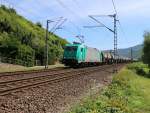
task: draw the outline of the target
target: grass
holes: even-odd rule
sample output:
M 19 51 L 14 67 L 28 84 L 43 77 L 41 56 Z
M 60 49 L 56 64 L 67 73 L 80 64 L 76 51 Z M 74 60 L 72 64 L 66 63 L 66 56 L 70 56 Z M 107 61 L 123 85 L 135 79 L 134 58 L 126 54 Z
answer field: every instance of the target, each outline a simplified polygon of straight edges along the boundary
M 6 72 L 10 72 L 21 71 L 26 71 L 37 70 L 44 69 L 44 66 L 38 66 L 30 67 L 26 67 L 18 65 L 8 64 L 4 63 L 0 63 L 0 73 Z M 55 65 L 49 65 L 49 69 L 59 67 L 63 67 L 65 66 L 61 64 L 57 64 Z
M 72 108 L 70 112 L 68 113 L 150 113 L 150 79 L 142 75 L 139 76 L 136 72 L 137 72 L 135 68 L 137 67 L 140 68 L 144 68 L 145 73 L 148 74 L 149 70 L 147 66 L 141 63 L 134 63 L 127 66 L 127 67 L 123 69 L 115 76 L 114 77 L 112 82 L 107 88 L 103 89 L 99 95 L 95 97 L 95 96 L 84 99 L 81 103 Z

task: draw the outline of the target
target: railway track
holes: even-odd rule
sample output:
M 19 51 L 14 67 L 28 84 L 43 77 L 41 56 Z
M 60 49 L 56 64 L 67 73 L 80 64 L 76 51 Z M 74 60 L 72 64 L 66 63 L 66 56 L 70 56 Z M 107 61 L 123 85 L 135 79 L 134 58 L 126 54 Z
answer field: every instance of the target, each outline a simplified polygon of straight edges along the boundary
M 108 68 L 112 66 L 111 65 L 110 65 L 103 67 L 104 66 L 94 67 L 86 68 L 74 70 L 69 70 L 62 72 L 57 72 L 49 74 L 48 74 L 41 76 L 32 77 L 28 78 L 24 78 L 13 80 L 8 81 L 0 82 L 0 96 L 2 96 L 17 92 L 18 91 L 24 89 L 38 86 L 43 85 L 49 83 L 55 83 L 66 80 L 71 79 L 78 76 L 83 75 L 90 73 L 92 73 L 96 71 L 106 71 L 104 70 Z
M 38 71 L 26 72 L 19 72 L 13 73 L 15 72 L 11 73 L 7 73 L 3 75 L 4 74 L 0 75 L 0 82 L 13 80 L 25 78 L 34 77 L 45 75 L 51 74 L 55 74 L 57 72 L 61 72 L 69 70 L 74 70 L 70 68 L 55 68 L 57 69 L 52 69 L 44 70 L 40 71 L 42 70 Z
M 48 69 L 34 70 L 28 71 L 24 71 L 10 72 L 4 72 L 0 73 L 0 78 L 6 76 L 11 76 L 19 75 L 30 74 L 37 73 L 48 72 L 55 71 L 59 70 L 57 71 L 66 69 L 68 68 L 62 68 L 64 67 L 60 68 Z

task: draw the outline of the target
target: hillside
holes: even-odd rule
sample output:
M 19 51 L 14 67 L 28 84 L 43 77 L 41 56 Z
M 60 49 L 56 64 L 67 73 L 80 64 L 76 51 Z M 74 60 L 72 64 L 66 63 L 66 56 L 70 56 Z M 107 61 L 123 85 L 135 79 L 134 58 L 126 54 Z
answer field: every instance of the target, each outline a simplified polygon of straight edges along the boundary
M 15 59 L 15 64 L 16 62 L 19 63 L 20 61 L 24 61 L 26 62 L 21 65 L 27 65 L 31 66 L 34 65 L 35 60 L 36 60 L 38 64 L 43 65 L 44 63 L 44 57 L 45 37 L 45 29 L 43 29 L 38 23 L 37 25 L 32 23 L 32 22 L 17 14 L 15 10 L 10 8 L 11 9 L 6 8 L 5 6 L 1 6 L 0 9 L 0 57 L 5 57 L 13 59 Z M 62 55 L 63 51 L 63 48 L 62 48 L 67 42 L 67 41 L 53 34 L 49 33 L 48 45 L 49 45 L 49 64 L 53 64 L 55 61 L 59 60 Z
M 142 44 L 140 45 L 139 45 L 132 47 L 133 54 L 133 58 L 137 59 L 140 58 L 141 58 L 143 46 Z M 118 51 L 119 55 L 129 57 L 131 57 L 131 47 L 129 48 L 123 49 L 119 49 Z
M 133 53 L 133 58 L 136 59 L 137 59 L 141 58 L 142 54 L 143 45 L 141 45 L 143 44 L 131 47 L 122 49 L 118 49 L 118 52 L 119 56 L 124 56 L 130 58 L 131 56 L 131 49 L 132 47 L 132 53 L 133 51 L 132 55 Z M 107 51 L 103 51 L 106 52 L 110 52 L 110 50 L 105 50 Z

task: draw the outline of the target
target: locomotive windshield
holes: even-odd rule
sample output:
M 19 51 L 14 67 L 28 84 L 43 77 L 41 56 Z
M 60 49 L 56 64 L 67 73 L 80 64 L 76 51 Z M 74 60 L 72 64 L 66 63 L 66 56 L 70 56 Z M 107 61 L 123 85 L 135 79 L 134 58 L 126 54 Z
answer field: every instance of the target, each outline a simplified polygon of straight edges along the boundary
M 69 52 L 73 51 L 77 51 L 77 47 L 73 46 L 68 46 L 70 47 L 66 47 L 65 50 L 65 51 L 69 51 Z

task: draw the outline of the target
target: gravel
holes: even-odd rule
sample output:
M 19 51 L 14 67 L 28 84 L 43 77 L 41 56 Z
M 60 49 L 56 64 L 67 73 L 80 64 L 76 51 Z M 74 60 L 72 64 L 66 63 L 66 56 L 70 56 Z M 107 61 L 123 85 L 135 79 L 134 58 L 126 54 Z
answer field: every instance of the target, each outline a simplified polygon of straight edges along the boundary
M 91 74 L 78 77 L 74 77 L 73 79 L 68 80 L 57 83 L 52 84 L 48 84 L 41 86 L 33 88 L 29 88 L 25 90 L 21 90 L 15 93 L 0 97 L 0 113 L 62 113 L 67 111 L 71 108 L 70 107 L 79 102 L 86 96 L 88 95 L 92 95 L 92 93 L 97 91 L 104 87 L 105 86 L 111 83 L 112 77 L 113 74 L 108 72 L 112 71 L 112 67 L 104 71 L 95 72 Z M 122 65 L 118 67 L 119 69 L 125 65 Z

